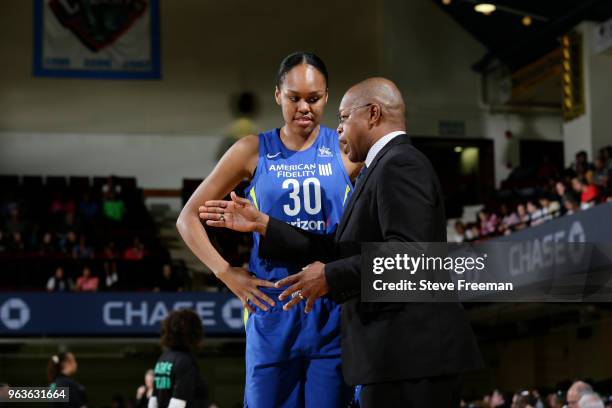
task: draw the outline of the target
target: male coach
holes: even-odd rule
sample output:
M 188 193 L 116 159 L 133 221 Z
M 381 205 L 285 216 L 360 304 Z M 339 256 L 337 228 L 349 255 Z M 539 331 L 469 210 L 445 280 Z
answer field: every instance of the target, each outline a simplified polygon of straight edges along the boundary
M 283 308 L 288 309 L 303 299 L 307 301 L 306 311 L 311 310 L 314 300 L 325 295 L 342 304 L 342 353 L 344 378 L 350 385 L 362 384 L 361 405 L 365 407 L 455 408 L 459 406 L 462 372 L 482 366 L 481 358 L 469 323 L 461 304 L 455 303 L 369 303 L 360 301 L 361 273 L 360 243 L 365 242 L 446 242 L 446 225 L 441 189 L 433 168 L 427 158 L 413 146 L 405 132 L 405 103 L 395 84 L 384 78 L 370 78 L 350 88 L 340 103 L 338 132 L 352 162 L 366 162 L 334 236 L 324 236 L 312 234 L 258 212 L 248 201 L 232 195 L 233 202 L 212 201 L 200 208 L 201 217 L 207 219 L 207 224 L 245 231 L 256 231 L 261 234 L 260 257 L 287 260 L 304 264 L 315 261 L 296 274 L 277 282 L 278 287 L 290 286 L 279 296 L 281 300 L 293 297 Z

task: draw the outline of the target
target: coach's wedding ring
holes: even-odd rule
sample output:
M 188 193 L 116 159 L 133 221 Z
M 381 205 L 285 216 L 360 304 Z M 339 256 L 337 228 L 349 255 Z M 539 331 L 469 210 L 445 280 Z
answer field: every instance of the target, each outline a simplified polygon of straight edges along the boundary
M 220 221 L 225 221 L 224 214 L 221 214 L 220 217 Z

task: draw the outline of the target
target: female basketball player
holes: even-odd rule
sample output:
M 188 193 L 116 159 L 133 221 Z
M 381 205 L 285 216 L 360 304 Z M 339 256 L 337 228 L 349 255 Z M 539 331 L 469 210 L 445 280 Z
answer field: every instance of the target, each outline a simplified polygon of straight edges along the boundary
M 323 61 L 314 54 L 299 52 L 288 56 L 282 61 L 277 76 L 275 98 L 282 111 L 284 122 L 283 127 L 240 139 L 225 154 L 211 173 L 194 192 L 179 216 L 177 227 L 185 242 L 197 257 L 213 271 L 242 302 L 249 314 L 246 323 L 246 366 L 245 407 L 345 407 L 350 397 L 341 374 L 340 351 L 340 307 L 327 299 L 320 299 L 310 313 L 305 315 L 302 304 L 285 313 L 280 303 L 274 301 L 281 291 L 274 288 L 274 282 L 300 270 L 301 266 L 265 261 L 258 257 L 259 237 L 256 233 L 248 270 L 230 266 L 212 246 L 198 216 L 198 207 L 206 201 L 223 198 L 245 178 L 252 180 L 245 192 L 258 209 L 301 228 L 320 233 L 331 233 L 337 227 L 351 188 L 350 176 L 355 176 L 360 169 L 341 152 L 336 132 L 319 124 L 328 98 L 328 74 Z
M 72 352 L 62 352 L 52 356 L 48 363 L 47 370 L 47 374 L 51 389 L 62 387 L 68 387 L 69 402 L 55 403 L 50 405 L 54 407 L 75 408 L 86 408 L 87 404 L 87 399 L 84 387 L 73 378 L 77 371 L 78 364 L 76 358 Z

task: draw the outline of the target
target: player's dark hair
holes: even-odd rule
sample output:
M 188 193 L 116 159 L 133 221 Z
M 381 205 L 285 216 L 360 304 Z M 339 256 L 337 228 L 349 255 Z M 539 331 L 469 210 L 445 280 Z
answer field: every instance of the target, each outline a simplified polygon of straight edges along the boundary
M 277 74 L 276 81 L 277 87 L 280 88 L 287 73 L 296 66 L 302 64 L 310 65 L 317 69 L 324 77 L 327 88 L 329 84 L 328 76 L 328 72 L 325 64 L 322 59 L 315 54 L 309 52 L 297 51 L 284 58 L 281 63 Z
M 61 372 L 64 364 L 68 358 L 70 352 L 62 352 L 52 355 L 48 362 L 47 369 L 47 376 L 49 383 L 54 382 L 57 377 Z
M 193 351 L 197 348 L 203 337 L 203 330 L 202 323 L 198 315 L 191 310 L 185 309 L 173 311 L 161 322 L 161 345 L 167 348 L 177 350 Z

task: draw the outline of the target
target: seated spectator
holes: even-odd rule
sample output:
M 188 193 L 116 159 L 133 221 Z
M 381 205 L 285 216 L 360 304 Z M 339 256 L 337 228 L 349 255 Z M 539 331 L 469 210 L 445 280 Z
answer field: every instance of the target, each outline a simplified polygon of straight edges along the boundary
M 128 248 L 124 251 L 124 256 L 123 256 L 125 260 L 135 261 L 144 259 L 145 254 L 145 250 L 144 245 L 140 242 L 139 238 L 135 238 L 132 246 Z
M 10 234 L 14 234 L 15 232 L 22 233 L 25 231 L 26 227 L 25 223 L 21 220 L 20 216 L 20 212 L 18 207 L 12 207 L 10 211 L 9 219 L 5 222 L 5 228 L 6 232 Z
M 479 239 L 480 235 L 480 229 L 477 223 L 471 223 L 467 225 L 467 228 L 465 232 L 465 237 L 466 241 L 470 242 Z
M 592 387 L 588 384 L 582 381 L 576 381 L 568 389 L 566 398 L 567 400 L 568 408 L 577 408 L 580 400 L 582 396 L 593 393 Z
M 115 178 L 113 175 L 109 176 L 105 184 L 101 186 L 101 191 L 103 195 L 105 198 L 112 194 L 112 195 L 117 196 L 121 193 L 121 185 L 116 183 Z
M 46 287 L 48 292 L 67 292 L 72 290 L 74 286 L 73 282 L 65 276 L 64 268 L 60 266 L 61 267 L 56 268 L 54 276 L 51 276 L 48 281 Z
M 559 395 L 554 393 L 552 393 L 547 396 L 546 401 L 548 407 L 553 408 L 563 408 L 564 404 L 564 400 L 563 400 L 562 396 Z
M 104 289 L 108 291 L 116 289 L 118 281 L 118 274 L 116 268 L 113 269 L 112 267 L 106 266 L 110 264 L 106 263 L 105 262 L 105 266 Z
M 572 180 L 572 188 L 576 193 L 580 195 L 581 209 L 585 209 L 589 208 L 594 205 L 594 202 L 597 198 L 599 194 L 599 188 L 593 184 L 588 183 L 584 178 L 574 177 Z
M 77 279 L 76 287 L 76 291 L 85 291 L 94 292 L 98 291 L 99 282 L 99 278 L 93 275 L 92 274 L 90 267 L 86 266 L 83 269 L 82 275 Z
M 506 404 L 505 398 L 503 394 L 498 390 L 494 390 L 490 397 L 489 398 L 489 407 L 492 408 L 504 407 Z
M 563 205 L 565 209 L 565 213 L 566 215 L 570 215 L 575 213 L 580 210 L 580 203 L 576 196 L 576 195 L 571 192 L 567 192 L 563 198 Z
M 81 202 L 79 205 L 79 214 L 83 221 L 87 223 L 90 223 L 97 217 L 99 210 L 98 204 L 96 202 L 92 201 L 89 194 L 85 193 Z
M 514 229 L 516 230 L 520 230 L 525 228 L 529 225 L 530 221 L 530 217 L 527 211 L 526 207 L 523 203 L 519 203 L 517 206 L 517 214 L 519 221 L 518 223 L 514 225 Z
M 61 236 L 60 235 L 59 244 L 59 248 L 62 253 L 71 255 L 73 253 L 73 249 L 77 246 L 77 237 L 76 232 L 72 230 Z
M 20 252 L 25 250 L 25 244 L 23 241 L 22 233 L 17 231 L 15 231 L 12 235 L 12 239 L 9 243 L 9 250 L 12 252 Z
M 459 220 L 457 220 L 454 225 L 454 227 L 455 235 L 452 237 L 450 242 L 454 242 L 459 243 L 464 242 L 465 238 L 465 225 Z
M 116 222 L 122 222 L 125 214 L 126 210 L 124 202 L 120 198 L 116 198 L 114 191 L 110 191 L 107 195 L 103 202 L 103 213 L 105 217 L 109 220 Z
M 52 255 L 58 252 L 58 247 L 54 239 L 54 236 L 52 232 L 46 231 L 43 236 L 40 244 L 39 253 L 41 256 L 45 256 Z
M 598 395 L 594 393 L 590 393 L 583 395 L 580 399 L 578 403 L 578 408 L 605 408 L 604 403 Z
M 544 222 L 543 218 L 544 214 L 542 210 L 537 202 L 533 200 L 528 200 L 526 209 L 529 216 L 530 224 L 532 226 L 540 225 Z
M 492 213 L 489 209 L 483 209 L 478 214 L 480 225 L 480 236 L 486 236 L 492 234 L 496 232 L 498 220 L 496 214 Z
M 546 221 L 550 220 L 560 215 L 560 209 L 561 207 L 559 202 L 551 195 L 544 195 L 539 199 L 539 203 Z
M 608 177 L 609 173 L 608 169 L 605 167 L 605 163 L 603 157 L 598 157 L 594 162 L 593 178 L 592 182 L 597 186 L 603 188 L 607 186 Z
M 604 162 L 604 166 L 608 172 L 608 173 L 612 173 L 612 146 L 609 145 L 600 149 L 600 158 L 601 156 Z
M 510 233 L 514 226 L 520 222 L 518 215 L 514 212 L 510 212 L 507 204 L 503 203 L 500 208 L 501 217 L 502 217 L 500 222 L 498 226 L 498 232 L 501 234 L 506 234 Z
M 114 241 L 111 241 L 105 246 L 104 251 L 102 256 L 104 259 L 111 260 L 116 260 L 117 258 L 117 253 Z
M 102 252 L 101 257 L 106 260 L 104 262 L 105 278 L 107 285 L 107 290 L 109 287 L 108 283 L 112 281 L 114 282 L 112 286 L 115 286 L 118 280 L 117 263 L 116 264 L 117 256 L 117 252 L 115 248 L 115 243 L 112 241 L 105 246 L 103 253 Z
M 159 292 L 183 292 L 182 283 L 180 280 L 175 274 L 169 264 L 163 264 L 162 276 L 158 285 L 154 289 L 154 291 Z
M 93 248 L 87 245 L 86 238 L 83 234 L 79 240 L 79 244 L 73 248 L 72 255 L 74 259 L 91 259 L 94 257 L 94 253 Z

